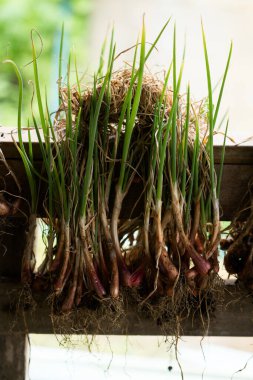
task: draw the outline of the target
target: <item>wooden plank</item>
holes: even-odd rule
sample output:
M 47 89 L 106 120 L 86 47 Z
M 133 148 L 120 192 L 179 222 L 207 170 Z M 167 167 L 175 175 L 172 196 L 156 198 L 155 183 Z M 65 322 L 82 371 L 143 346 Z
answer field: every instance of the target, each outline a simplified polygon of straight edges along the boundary
M 223 178 L 221 186 L 220 203 L 220 210 L 221 208 L 220 218 L 225 221 L 232 220 L 234 216 L 243 205 L 243 200 L 247 204 L 249 197 L 249 182 L 253 177 L 253 165 L 239 165 L 229 164 L 224 166 L 223 171 Z M 144 198 L 141 195 L 143 188 L 142 184 L 136 184 L 134 190 L 128 193 L 124 201 L 122 209 L 121 218 L 137 217 L 143 209 Z M 22 189 L 21 195 L 23 199 L 21 200 L 20 211 L 17 216 L 22 217 L 29 214 L 29 189 L 22 162 L 18 160 L 9 160 L 8 162 L 18 179 Z M 9 193 L 18 195 L 18 193 L 16 184 L 10 176 L 6 177 L 7 173 L 0 162 L 0 171 L 5 173 L 0 180 L 2 189 L 6 189 Z M 40 191 L 40 198 L 38 215 L 45 216 L 45 213 L 43 209 L 43 200 L 46 190 L 46 184 L 42 184 Z M 242 218 L 244 218 L 248 214 L 243 214 Z M 216 166 L 217 171 L 220 169 Z M 113 195 L 111 201 L 113 203 Z M 133 210 L 133 205 L 136 208 Z
M 232 146 L 230 145 L 226 147 L 224 164 L 227 165 L 253 165 L 253 145 L 246 145 Z M 221 159 L 222 147 L 220 146 L 215 146 L 214 149 L 214 154 L 215 164 L 219 164 Z
M 0 127 L 0 147 L 2 150 L 4 154 L 6 159 L 16 159 L 20 160 L 20 156 L 16 147 L 13 141 L 18 142 L 18 137 L 17 128 L 9 127 Z M 41 155 L 37 138 L 36 131 L 33 129 L 30 130 L 31 138 L 32 143 L 33 141 L 34 149 L 34 158 L 37 159 L 41 159 Z M 28 146 L 28 130 L 24 129 L 22 134 L 22 138 L 25 146 Z
M 221 220 L 231 220 L 241 205 L 245 194 L 248 193 L 248 185 L 253 176 L 253 163 L 245 163 L 250 161 L 250 156 L 248 155 L 243 164 L 225 163 L 223 170 L 223 177 L 221 187 L 220 206 L 221 204 Z M 8 163 L 18 180 L 22 189 L 21 195 L 23 199 L 21 206 L 21 212 L 18 216 L 23 216 L 23 213 L 27 214 L 28 210 L 29 190 L 28 184 L 22 162 L 17 159 L 9 159 Z M 124 200 L 121 217 L 124 218 L 129 218 L 130 214 L 135 204 L 136 208 L 131 216 L 135 217 L 142 211 L 144 199 L 140 196 L 143 189 L 142 183 L 135 185 L 134 191 L 131 191 Z M 0 185 L 1 189 L 5 189 L 12 194 L 18 194 L 17 187 L 13 179 L 9 174 L 3 163 L 0 162 L 0 170 L 1 174 L 0 181 Z M 42 202 L 46 189 L 46 184 L 42 184 L 41 193 L 41 199 L 39 211 L 42 216 L 43 214 Z M 36 160 L 36 164 L 39 170 L 41 162 Z M 219 165 L 216 163 L 216 169 L 219 173 Z M 253 153 L 253 147 L 251 147 L 249 151 Z
M 5 278 L 12 279 L 20 280 L 22 258 L 25 244 L 25 238 L 26 218 L 8 218 L 8 220 L 2 221 L 0 239 L 0 281 Z
M 226 146 L 225 157 L 225 164 L 234 164 L 238 165 L 247 164 L 253 164 L 253 140 L 245 145 L 230 145 Z M 5 155 L 6 159 L 19 159 L 20 157 L 15 145 L 13 142 L 13 138 L 17 143 L 18 140 L 17 128 L 9 127 L 0 127 L 0 147 Z M 34 154 L 36 160 L 41 158 L 39 146 L 37 136 L 35 130 L 31 128 L 30 132 L 32 141 L 34 146 Z M 214 151 L 215 163 L 219 163 L 221 158 L 222 146 L 214 146 Z M 28 131 L 24 128 L 22 136 L 25 146 L 27 146 L 28 140 Z
M 25 333 L 12 334 L 6 333 L 5 334 L 1 333 L 0 336 L 0 349 L 1 353 L 0 368 L 0 380 L 28 380 L 29 378 L 28 368 L 29 362 L 29 353 L 30 353 L 27 334 Z
M 21 289 L 19 285 L 14 283 L 1 283 L 0 292 L 0 318 L 1 322 L 0 329 L 0 336 L 3 332 L 22 333 L 27 332 L 31 333 L 50 334 L 54 333 L 59 334 L 73 334 L 140 335 L 167 335 L 172 334 L 175 329 L 171 323 L 171 318 L 165 322 L 149 318 L 146 314 L 140 312 L 134 303 L 125 304 L 124 312 L 116 322 L 111 321 L 104 313 L 99 320 L 94 309 L 87 312 L 80 310 L 76 313 L 66 314 L 61 317 L 55 318 L 52 325 L 52 310 L 50 309 L 48 299 L 40 300 L 36 306 L 29 309 L 26 303 L 25 307 L 16 312 L 15 305 L 20 296 Z M 253 336 L 253 296 L 241 289 L 237 289 L 235 285 L 227 285 L 224 295 L 225 296 L 223 304 L 217 304 L 212 310 L 208 320 L 204 315 L 202 319 L 196 315 L 181 321 L 180 335 L 202 336 L 206 334 L 210 336 Z M 205 325 L 203 328 L 203 320 L 205 320 Z
M 233 165 L 235 164 L 225 164 L 223 170 L 223 175 L 221 187 L 220 202 L 220 219 L 223 220 L 228 221 L 232 220 L 236 213 L 244 207 L 249 203 L 249 183 L 253 178 L 253 164 Z M 241 219 L 243 219 L 247 216 L 248 212 L 241 215 Z M 216 168 L 217 172 L 219 170 L 218 165 Z

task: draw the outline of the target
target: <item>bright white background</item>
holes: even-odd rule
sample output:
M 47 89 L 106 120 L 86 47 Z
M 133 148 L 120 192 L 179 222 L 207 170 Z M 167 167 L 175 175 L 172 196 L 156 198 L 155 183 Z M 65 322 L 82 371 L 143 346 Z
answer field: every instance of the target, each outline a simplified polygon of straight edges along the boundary
M 201 17 L 202 17 L 206 33 L 211 67 L 213 75 L 213 86 L 217 82 L 223 73 L 231 39 L 234 45 L 232 60 L 224 96 L 222 112 L 229 110 L 230 124 L 230 134 L 238 143 L 253 134 L 252 118 L 253 108 L 253 4 L 253 0 L 95 0 L 94 5 L 94 11 L 91 26 L 90 41 L 89 45 L 91 66 L 98 62 L 99 49 L 109 26 L 114 24 L 115 28 L 118 52 L 127 48 L 135 43 L 141 28 L 142 15 L 145 14 L 148 41 L 153 41 L 164 23 L 171 15 L 173 21 L 158 46 L 159 52 L 154 54 L 148 64 L 153 72 L 160 71 L 162 67 L 167 67 L 171 57 L 173 25 L 175 21 L 177 26 L 179 58 L 186 36 L 187 51 L 185 72 L 182 90 L 183 92 L 189 80 L 195 100 L 200 99 L 207 95 L 204 58 L 203 54 L 201 32 Z
M 30 335 L 32 346 L 31 353 L 30 380 L 105 380 L 168 380 L 172 379 L 177 380 L 181 379 L 179 368 L 175 359 L 174 349 L 169 350 L 170 344 L 162 338 L 152 337 L 107 337 L 97 336 L 90 348 L 90 352 L 85 342 L 87 338 L 79 338 L 73 337 L 72 348 L 54 348 L 57 343 L 55 337 Z M 178 348 L 178 355 L 183 371 L 185 380 L 195 380 L 203 378 L 205 380 L 253 380 L 253 343 L 251 338 L 235 338 L 205 337 L 201 343 L 201 337 L 181 337 Z M 47 347 L 43 347 L 46 337 Z M 172 367 L 171 371 L 167 370 L 170 365 Z M 246 367 L 245 369 L 237 373 L 234 373 Z M 89 337 L 89 342 L 93 338 Z

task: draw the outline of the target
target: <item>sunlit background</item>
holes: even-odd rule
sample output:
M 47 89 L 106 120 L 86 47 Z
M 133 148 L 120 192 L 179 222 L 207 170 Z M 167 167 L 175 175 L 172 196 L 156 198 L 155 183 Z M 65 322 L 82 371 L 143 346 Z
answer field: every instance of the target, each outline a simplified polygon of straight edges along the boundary
M 205 27 L 214 86 L 218 82 L 224 70 L 231 39 L 234 45 L 233 55 L 222 107 L 223 115 L 228 112 L 230 123 L 229 134 L 237 144 L 253 136 L 252 122 L 253 104 L 253 45 L 253 0 L 72 0 L 0 0 L 0 60 L 13 59 L 21 69 L 26 89 L 24 123 L 29 112 L 32 86 L 27 83 L 32 79 L 30 30 L 34 28 L 40 33 L 43 42 L 42 53 L 39 58 L 39 65 L 41 84 L 47 88 L 51 112 L 57 109 L 57 75 L 60 34 L 63 21 L 65 28 L 64 64 L 66 65 L 69 49 L 77 55 L 78 70 L 89 81 L 90 76 L 97 67 L 100 48 L 108 31 L 114 25 L 118 53 L 130 47 L 135 43 L 141 27 L 142 17 L 145 12 L 148 41 L 152 42 L 167 19 L 172 15 L 172 21 L 158 45 L 158 49 L 148 63 L 147 69 L 154 73 L 162 73 L 169 65 L 172 54 L 172 34 L 174 21 L 177 26 L 178 60 L 180 60 L 185 42 L 187 50 L 182 90 L 184 91 L 189 80 L 193 97 L 197 100 L 202 99 L 207 93 L 201 33 L 201 17 Z M 58 348 L 58 342 L 54 337 L 32 335 L 31 340 L 31 355 L 30 380 L 95 378 L 96 379 L 113 378 L 140 379 L 179 379 L 179 368 L 175 360 L 174 350 L 169 351 L 169 343 L 160 344 L 163 338 L 111 338 L 110 344 L 106 338 L 100 338 L 97 345 L 93 345 L 90 353 L 83 341 L 79 340 L 75 348 L 68 349 Z M 253 368 L 252 363 L 253 346 L 250 339 L 205 338 L 202 351 L 200 345 L 200 338 L 188 338 L 180 340 L 179 354 L 186 379 L 200 379 L 204 370 L 204 379 L 252 379 Z M 15 75 L 7 65 L 0 64 L 0 125 L 16 127 L 18 87 Z M 130 60 L 129 51 L 117 60 L 116 66 L 120 67 Z
M 187 51 L 182 90 L 186 89 L 186 83 L 190 82 L 193 96 L 197 101 L 207 95 L 201 33 L 201 19 L 202 17 L 206 33 L 214 86 L 220 79 L 224 69 L 230 41 L 234 42 L 234 50 L 222 107 L 223 115 L 229 111 L 230 127 L 230 134 L 238 143 L 252 135 L 252 123 L 253 51 L 252 47 L 253 25 L 252 21 L 253 9 L 253 0 L 116 0 L 45 0 L 38 2 L 31 0 L 0 0 L 0 31 L 1 35 L 0 46 L 0 55 L 1 61 L 7 58 L 14 59 L 21 69 L 27 89 L 25 100 L 28 115 L 32 88 L 27 82 L 32 78 L 30 30 L 34 28 L 39 31 L 43 40 L 43 50 L 39 60 L 41 83 L 45 85 L 49 96 L 51 112 L 56 109 L 57 73 L 60 31 L 63 21 L 65 25 L 65 46 L 64 63 L 66 64 L 68 51 L 72 49 L 77 56 L 78 69 L 81 74 L 86 73 L 86 80 L 97 67 L 101 45 L 109 29 L 114 25 L 118 52 L 127 49 L 135 43 L 141 27 L 141 19 L 145 12 L 148 41 L 152 42 L 166 20 L 172 16 L 172 22 L 158 45 L 158 49 L 146 66 L 154 73 L 160 72 L 168 67 L 171 57 L 172 34 L 173 22 L 177 23 L 178 55 L 180 59 L 185 41 Z M 17 83 L 15 75 L 7 65 L 1 65 L 0 76 L 0 125 L 16 126 Z M 122 66 L 129 58 L 129 53 L 123 55 L 117 60 L 116 67 Z M 24 112 L 24 124 L 26 120 Z

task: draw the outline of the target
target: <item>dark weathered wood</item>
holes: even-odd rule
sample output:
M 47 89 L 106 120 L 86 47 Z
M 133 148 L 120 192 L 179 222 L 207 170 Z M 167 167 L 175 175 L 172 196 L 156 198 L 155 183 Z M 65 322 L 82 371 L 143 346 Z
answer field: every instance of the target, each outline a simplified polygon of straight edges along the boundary
M 0 238 L 0 279 L 8 278 L 9 279 L 20 279 L 21 268 L 21 264 L 22 258 L 25 242 L 25 237 L 26 219 L 22 218 L 9 218 L 2 221 L 1 231 Z
M 248 164 L 253 164 L 253 145 L 252 141 L 245 145 L 230 145 L 226 146 L 225 157 L 225 164 L 233 164 L 237 165 Z M 18 142 L 18 136 L 16 128 L 8 127 L 0 127 L 0 147 L 4 154 L 7 159 L 20 159 L 19 154 L 13 141 Z M 31 139 L 33 143 L 34 155 L 36 159 L 41 158 L 38 141 L 35 130 L 30 129 Z M 219 145 L 214 147 L 214 151 L 215 163 L 219 163 L 220 161 L 222 150 L 222 146 Z M 27 145 L 28 141 L 28 132 L 25 128 L 22 134 L 22 138 L 25 145 Z
M 249 198 L 249 183 L 252 178 L 253 180 L 253 164 L 245 164 L 241 165 L 229 164 L 225 164 L 223 170 L 223 177 L 221 189 L 220 200 L 220 219 L 223 220 L 228 221 L 232 220 L 236 213 L 248 204 Z M 217 166 L 217 172 L 219 169 Z M 242 216 L 245 217 L 245 214 Z M 253 146 L 252 149 L 253 152 Z
M 52 334 L 50 333 L 69 334 L 103 334 L 122 335 L 126 334 L 131 335 L 162 335 L 172 333 L 166 324 L 149 318 L 137 310 L 136 304 L 125 305 L 125 314 L 115 323 L 111 323 L 108 318 L 101 320 L 94 320 L 94 313 L 91 312 L 89 316 L 84 317 L 82 313 L 64 316 L 53 323 L 51 318 L 52 314 L 48 300 L 41 301 L 34 307 L 17 310 L 16 305 L 21 293 L 20 285 L 13 283 L 1 283 L 0 292 L 0 335 L 8 331 L 14 333 L 23 333 L 27 331 L 31 333 Z M 216 305 L 210 315 L 209 327 L 204 315 L 205 325 L 203 327 L 203 322 L 198 316 L 188 318 L 181 321 L 180 334 L 185 335 L 200 336 L 207 334 L 210 336 L 253 336 L 253 296 L 241 289 L 237 289 L 235 285 L 227 285 L 225 292 L 225 300 L 223 304 Z
M 231 220 L 239 208 L 244 196 L 248 191 L 248 185 L 250 180 L 253 176 L 253 145 L 249 146 L 227 146 L 224 164 L 220 198 L 221 214 L 221 220 Z M 23 165 L 20 159 L 19 154 L 12 140 L 12 136 L 17 141 L 17 134 L 9 132 L 5 128 L 2 133 L 0 129 L 0 146 L 10 167 L 17 177 L 22 189 L 21 195 L 25 199 L 29 199 L 29 189 Z M 121 217 L 126 218 L 137 216 L 143 208 L 143 199 L 141 195 L 143 188 L 143 184 L 136 184 L 134 190 L 129 193 L 125 199 Z M 4 189 L 13 194 L 17 194 L 17 187 L 14 180 L 8 172 L 4 164 L 0 162 L 0 174 L 1 172 L 0 183 L 1 189 Z M 41 158 L 35 132 L 32 130 L 32 139 L 33 141 L 35 162 L 39 169 L 41 166 Z M 214 150 L 217 174 L 219 171 L 219 166 L 222 148 L 221 146 L 216 146 Z M 22 201 L 21 210 L 26 213 L 28 205 L 26 201 Z M 41 189 L 41 199 L 43 199 L 46 189 L 45 184 Z M 43 216 L 42 202 L 40 202 L 40 212 Z M 129 214 L 133 211 L 133 206 L 136 206 L 133 215 Z M 25 140 L 27 140 L 27 132 L 24 132 Z M 19 213 L 20 217 L 23 214 Z
M 227 165 L 253 165 L 253 145 L 243 145 L 235 146 L 237 145 L 232 146 L 230 145 L 226 147 L 225 152 L 225 159 L 224 164 Z M 214 153 L 215 163 L 219 164 L 221 159 L 222 147 L 220 146 L 215 146 L 214 149 Z
M 5 331 L 5 332 L 0 334 L 0 350 L 1 354 L 0 367 L 0 380 L 29 380 L 28 367 L 29 359 L 28 336 L 24 333 L 19 333 L 11 334 Z

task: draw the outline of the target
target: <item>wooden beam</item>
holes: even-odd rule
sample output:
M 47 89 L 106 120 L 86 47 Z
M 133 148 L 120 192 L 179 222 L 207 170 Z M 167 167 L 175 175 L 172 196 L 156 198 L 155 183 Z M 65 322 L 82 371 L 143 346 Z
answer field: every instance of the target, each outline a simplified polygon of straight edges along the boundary
M 248 185 L 250 180 L 253 176 L 253 145 L 243 146 L 227 146 L 223 170 L 223 177 L 221 187 L 220 205 L 221 207 L 221 220 L 231 220 L 242 204 L 243 195 L 248 193 Z M 17 131 L 12 128 L 0 128 L 0 146 L 10 167 L 17 177 L 20 183 L 22 190 L 22 197 L 29 200 L 29 189 L 23 165 L 13 140 L 18 141 Z M 141 195 L 143 188 L 143 184 L 136 184 L 134 190 L 129 192 L 124 201 L 121 218 L 129 218 L 130 213 L 135 205 L 133 217 L 137 216 L 143 209 L 143 199 Z M 9 193 L 17 194 L 17 187 L 13 179 L 9 174 L 3 163 L 0 161 L 0 173 L 1 171 L 0 185 L 1 189 L 6 189 Z M 39 169 L 42 163 L 40 151 L 35 131 L 31 129 L 31 137 L 33 142 L 35 163 Z M 222 146 L 214 146 L 214 154 L 217 174 L 219 172 Z M 21 207 L 22 213 L 19 214 L 21 217 L 23 212 L 28 214 L 28 203 L 23 201 Z M 25 129 L 23 133 L 25 145 L 28 139 L 28 134 Z M 42 201 L 46 190 L 46 186 L 41 188 L 41 199 Z M 43 215 L 44 212 L 41 200 L 39 213 Z
M 29 355 L 28 338 L 27 334 L 23 333 L 19 333 L 11 334 L 7 332 L 0 334 L 0 349 L 1 353 L 0 368 L 0 380 L 28 380 L 29 378 L 28 370 L 29 360 Z
M 0 327 L 0 335 L 9 331 L 11 333 L 24 333 L 29 331 L 29 333 L 52 334 L 83 334 L 130 335 L 169 335 L 175 333 L 175 321 L 168 319 L 167 321 L 160 319 L 153 319 L 147 316 L 146 312 L 141 312 L 133 301 L 124 305 L 124 312 L 117 321 L 113 321 L 102 313 L 100 314 L 94 310 L 81 309 L 77 312 L 53 318 L 48 299 L 44 295 L 44 299 L 37 295 L 37 303 L 29 307 L 27 303 L 19 309 L 15 309 L 21 296 L 21 286 L 17 283 L 1 283 L 0 292 L 0 318 L 1 322 Z M 253 296 L 242 289 L 238 289 L 235 285 L 226 285 L 223 301 L 214 302 L 209 317 L 203 313 L 203 320 L 197 313 L 181 320 L 180 325 L 180 335 L 202 336 L 206 334 L 210 336 L 253 336 L 253 324 L 252 320 L 253 306 Z

